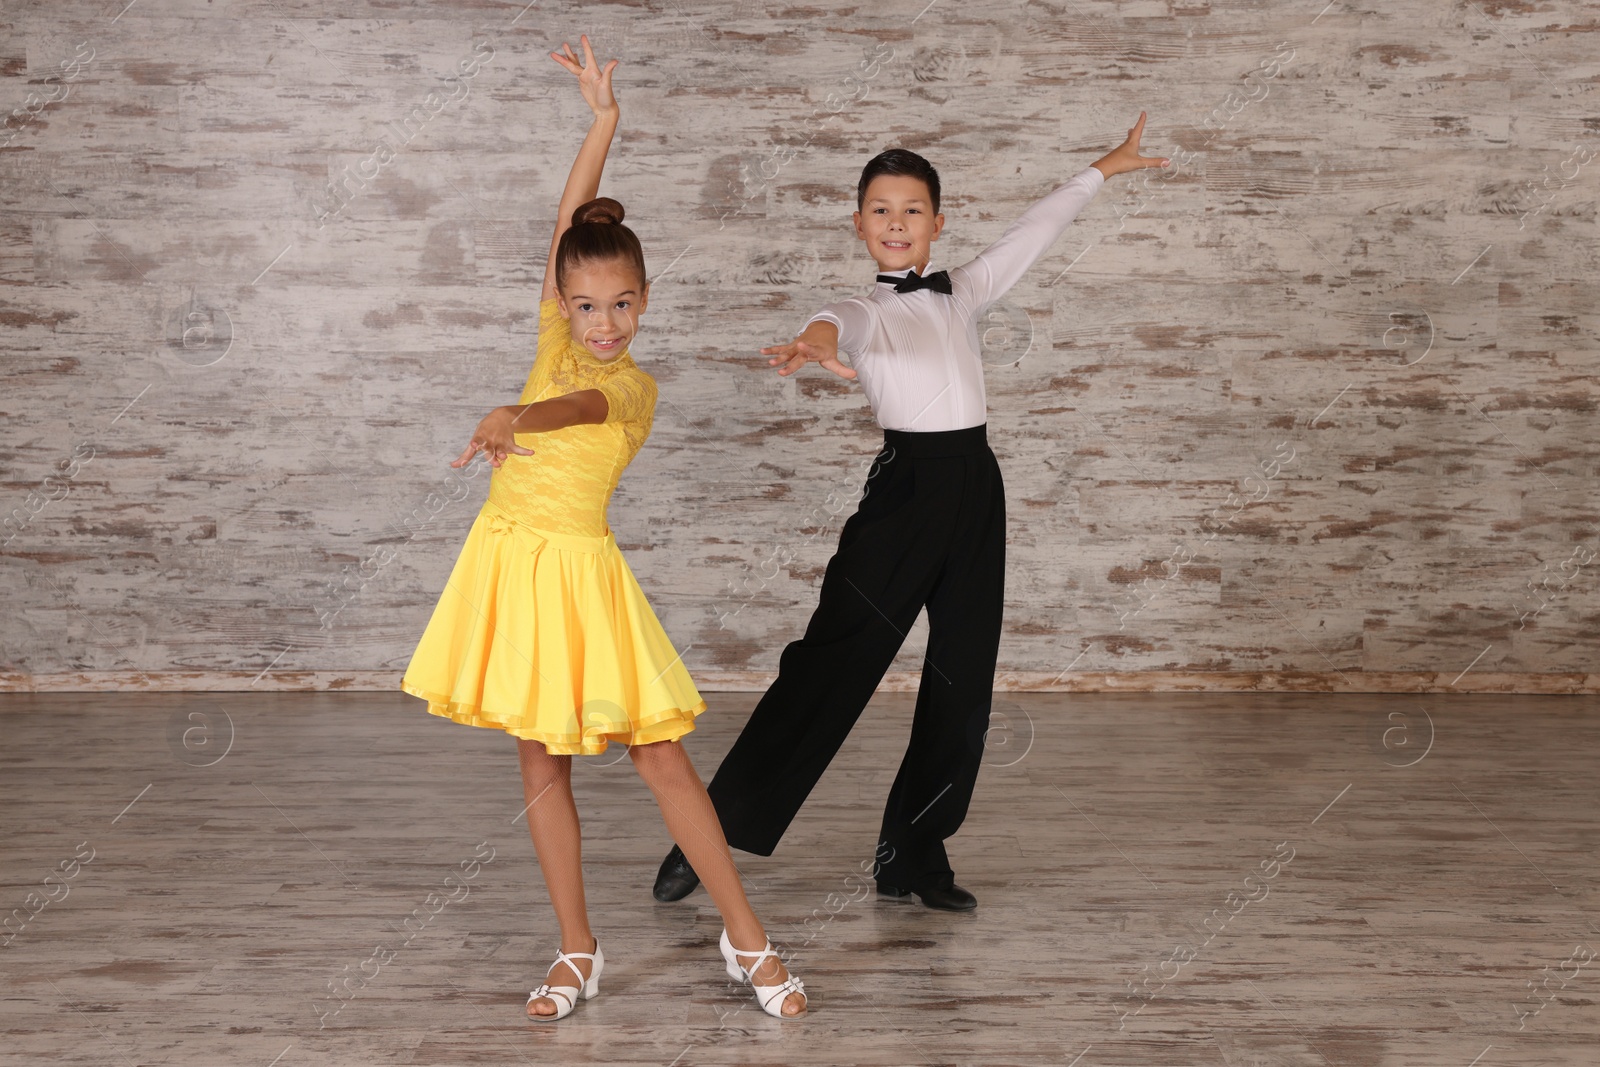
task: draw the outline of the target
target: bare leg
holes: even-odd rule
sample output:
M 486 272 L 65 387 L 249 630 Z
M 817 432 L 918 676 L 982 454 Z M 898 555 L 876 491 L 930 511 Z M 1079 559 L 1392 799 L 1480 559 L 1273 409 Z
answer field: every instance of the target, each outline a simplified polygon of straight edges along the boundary
M 561 951 L 594 953 L 596 945 L 588 922 L 581 864 L 581 831 L 571 788 L 571 756 L 550 756 L 540 742 L 518 739 L 518 750 L 530 833 L 561 931 Z M 550 984 L 583 986 L 591 969 L 590 961 L 577 961 L 576 965 L 563 964 L 550 971 Z M 546 996 L 534 1000 L 528 1007 L 529 1015 L 555 1015 L 557 1004 Z
M 739 953 L 739 963 L 750 967 L 767 943 L 765 931 L 749 905 L 714 808 L 681 743 L 668 741 L 634 746 L 629 750 L 637 771 L 654 794 L 671 835 L 682 850 L 723 917 L 734 949 L 750 949 L 749 955 Z M 788 972 L 776 955 L 766 959 L 754 977 L 762 985 L 782 983 Z M 803 993 L 789 993 L 782 1007 L 784 1015 L 795 1015 L 803 1011 L 807 1002 Z

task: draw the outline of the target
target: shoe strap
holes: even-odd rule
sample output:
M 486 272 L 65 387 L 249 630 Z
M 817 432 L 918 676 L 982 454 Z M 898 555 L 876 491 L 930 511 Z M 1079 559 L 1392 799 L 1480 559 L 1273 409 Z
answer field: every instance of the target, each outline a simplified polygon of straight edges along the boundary
M 736 965 L 745 971 L 748 978 L 753 982 L 754 973 L 759 969 L 767 957 L 777 957 L 778 953 L 773 948 L 769 938 L 764 949 L 757 952 L 751 952 L 734 948 L 730 938 L 729 945 L 733 948 Z M 739 956 L 752 956 L 756 956 L 755 963 L 747 967 L 738 961 Z
M 752 980 L 752 988 L 760 994 L 766 994 L 760 1001 L 763 1011 L 775 1000 L 793 993 L 800 993 L 803 997 L 804 991 L 803 982 L 791 974 L 781 983 L 771 986 L 755 986 Z
M 575 1004 L 572 997 L 560 990 L 575 987 L 554 987 L 546 983 L 530 993 L 529 998 L 530 1003 L 534 1000 L 542 998 L 553 999 L 557 997 L 566 1002 L 566 1011 L 571 1011 Z
M 571 964 L 574 959 L 588 959 L 593 965 L 599 950 L 597 943 L 595 953 L 566 953 L 558 950 L 556 961 L 551 966 L 553 967 L 564 962 Z
M 568 986 L 560 988 L 583 988 L 589 980 L 593 980 L 593 969 L 599 949 L 598 942 L 596 942 L 596 953 L 566 953 L 558 950 L 557 958 L 552 964 L 549 970 L 553 971 L 558 966 L 564 963 L 568 965 L 573 973 L 579 977 L 579 985 L 575 987 Z M 582 972 L 576 967 L 575 959 L 588 959 L 592 965 L 589 978 L 585 979 Z
M 735 962 L 745 973 L 753 988 L 764 990 L 780 990 L 788 992 L 803 992 L 803 983 L 791 973 L 778 985 L 764 985 L 757 987 L 754 982 L 754 975 L 767 957 L 782 958 L 773 948 L 769 939 L 765 948 L 756 954 L 735 949 Z M 737 956 L 756 956 L 756 962 L 749 967 L 737 962 Z

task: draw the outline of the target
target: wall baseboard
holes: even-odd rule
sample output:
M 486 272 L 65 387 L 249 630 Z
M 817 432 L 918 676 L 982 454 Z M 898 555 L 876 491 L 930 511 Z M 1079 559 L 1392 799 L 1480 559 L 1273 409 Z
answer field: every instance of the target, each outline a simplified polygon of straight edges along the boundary
M 1454 676 L 1447 672 L 1366 672 L 1084 671 L 1055 674 L 1048 672 L 1003 672 L 996 677 L 996 692 L 1196 692 L 1351 693 L 1486 693 L 1568 695 L 1600 693 L 1600 673 L 1513 673 L 1473 672 Z M 283 671 L 253 673 L 246 671 L 95 671 L 46 674 L 0 671 L 0 692 L 95 692 L 120 691 L 180 692 L 293 691 L 397 691 L 401 671 Z M 699 671 L 694 682 L 704 692 L 763 692 L 773 679 L 774 673 L 747 671 Z M 917 672 L 897 671 L 888 673 L 879 687 L 880 692 L 915 692 L 920 681 Z

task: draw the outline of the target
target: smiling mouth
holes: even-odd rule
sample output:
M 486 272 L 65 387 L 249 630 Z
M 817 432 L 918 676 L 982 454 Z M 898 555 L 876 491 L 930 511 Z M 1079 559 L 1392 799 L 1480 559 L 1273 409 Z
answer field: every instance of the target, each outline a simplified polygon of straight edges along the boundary
M 898 251 L 907 250 L 911 247 L 910 242 L 887 241 L 881 242 L 884 248 Z
M 590 342 L 594 347 L 609 351 L 619 346 L 624 339 L 620 337 L 609 339 L 595 339 L 591 338 Z

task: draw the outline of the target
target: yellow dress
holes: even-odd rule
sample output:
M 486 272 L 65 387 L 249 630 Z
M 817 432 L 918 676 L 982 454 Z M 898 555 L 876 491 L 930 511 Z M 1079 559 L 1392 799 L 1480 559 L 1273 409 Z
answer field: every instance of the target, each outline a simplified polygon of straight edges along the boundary
M 450 577 L 401 681 L 402 690 L 427 701 L 429 713 L 542 742 L 550 754 L 599 754 L 612 739 L 635 745 L 675 739 L 689 732 L 706 705 L 616 544 L 606 519 L 607 504 L 624 470 L 650 433 L 658 387 L 626 351 L 605 362 L 571 338 L 570 326 L 554 299 L 541 302 L 536 359 L 519 404 L 593 388 L 605 393 L 610 407 L 605 422 L 515 436 L 534 456 L 510 455 L 492 476 L 487 501 L 473 523 Z

